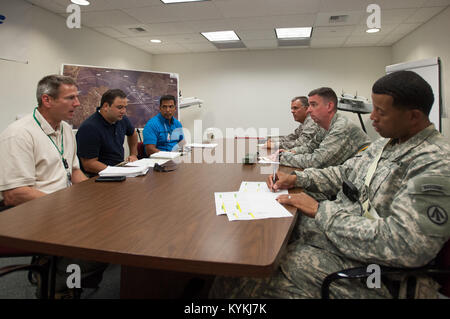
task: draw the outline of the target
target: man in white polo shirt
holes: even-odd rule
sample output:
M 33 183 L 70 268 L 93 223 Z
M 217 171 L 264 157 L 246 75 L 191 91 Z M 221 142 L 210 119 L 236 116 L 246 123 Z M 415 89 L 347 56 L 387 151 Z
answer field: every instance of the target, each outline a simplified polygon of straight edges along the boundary
M 45 195 L 68 187 L 73 183 L 79 183 L 87 179 L 80 169 L 76 149 L 76 141 L 70 125 L 64 121 L 72 118 L 74 111 L 80 104 L 78 97 L 78 89 L 74 80 L 70 77 L 55 75 L 49 75 L 39 81 L 37 89 L 37 97 L 38 105 L 33 112 L 9 125 L 0 135 L 0 194 L 1 206 L 15 206 Z M 65 258 L 57 258 L 56 292 L 62 297 L 69 297 L 73 294 L 73 290 L 67 290 L 66 281 L 66 266 L 71 263 L 77 264 L 81 267 L 82 286 L 85 279 L 96 277 L 99 282 L 106 265 L 101 263 Z
M 80 105 L 77 86 L 71 78 L 56 75 L 44 77 L 39 83 L 37 91 L 38 105 L 32 113 L 14 122 L 3 131 L 0 136 L 0 189 L 5 206 L 16 206 L 22 203 L 67 187 L 72 183 L 77 183 L 88 179 L 81 171 L 76 153 L 76 141 L 71 127 L 64 120 L 72 119 L 74 110 Z

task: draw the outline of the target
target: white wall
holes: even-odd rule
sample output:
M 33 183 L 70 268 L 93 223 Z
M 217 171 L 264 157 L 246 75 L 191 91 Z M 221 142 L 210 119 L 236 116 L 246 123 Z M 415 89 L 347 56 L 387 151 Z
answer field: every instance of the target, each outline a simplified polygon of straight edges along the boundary
M 398 63 L 419 60 L 437 56 L 441 58 L 441 91 L 443 111 L 442 126 L 442 133 L 450 143 L 450 122 L 448 118 L 450 111 L 450 90 L 448 86 L 450 82 L 450 7 L 395 44 L 392 49 L 393 53 L 393 63 Z
M 60 74 L 61 63 L 90 65 L 130 69 L 151 70 L 152 60 L 152 55 L 106 36 L 85 27 L 78 29 L 68 29 L 64 18 L 38 7 L 34 7 L 32 13 L 31 41 L 28 64 L 17 63 L 0 60 L 0 132 L 4 130 L 8 124 L 15 120 L 16 114 L 28 114 L 36 105 L 36 99 L 35 95 L 37 82 L 44 76 L 50 74 Z
M 343 90 L 347 93 L 353 93 L 370 98 L 372 83 L 385 74 L 385 66 L 391 64 L 391 48 L 387 47 L 372 48 L 303 49 L 264 50 L 256 51 L 234 51 L 214 53 L 159 55 L 153 55 L 153 70 L 159 71 L 180 73 L 180 87 L 184 97 L 196 96 L 205 101 L 202 108 L 195 106 L 181 110 L 181 122 L 193 134 L 193 120 L 203 119 L 203 130 L 209 127 L 218 127 L 224 132 L 227 127 L 234 128 L 269 128 L 278 127 L 281 135 L 289 133 L 297 126 L 290 113 L 290 98 L 299 95 L 307 95 L 310 90 L 323 86 L 332 87 L 339 95 Z M 370 124 L 369 115 L 362 115 L 370 136 L 377 137 Z M 357 117 L 354 113 L 343 112 L 350 118 L 360 125 Z

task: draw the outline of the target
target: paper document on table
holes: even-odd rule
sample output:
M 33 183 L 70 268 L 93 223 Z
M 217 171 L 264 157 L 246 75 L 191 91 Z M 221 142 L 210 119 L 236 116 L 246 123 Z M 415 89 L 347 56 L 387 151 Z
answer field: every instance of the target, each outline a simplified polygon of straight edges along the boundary
M 149 167 L 123 167 L 107 166 L 107 168 L 99 172 L 99 176 L 119 176 L 134 177 L 147 174 L 148 168 Z
M 265 193 L 249 192 L 215 192 L 216 215 L 226 214 L 230 221 L 239 220 L 248 220 L 270 218 L 275 218 L 290 217 L 293 215 L 290 213 L 269 194 Z
M 154 158 L 156 159 L 150 158 L 144 158 L 137 161 L 131 162 L 129 162 L 124 166 L 129 167 L 140 167 L 153 168 L 155 164 L 156 163 L 160 165 L 162 165 L 169 161 L 169 159 L 160 159 Z
M 288 194 L 288 190 L 281 190 L 276 192 L 272 192 L 269 188 L 265 182 L 257 182 L 243 181 L 240 187 L 239 192 L 255 192 L 261 194 L 265 194 L 275 199 L 280 195 L 283 194 Z
M 174 159 L 180 156 L 181 155 L 180 152 L 173 152 L 159 151 L 161 152 L 154 153 L 150 155 L 150 158 L 161 158 L 170 159 Z
M 192 143 L 190 144 L 185 145 L 185 147 L 198 148 L 212 148 L 210 149 L 216 148 L 218 144 L 213 143 L 209 144 Z

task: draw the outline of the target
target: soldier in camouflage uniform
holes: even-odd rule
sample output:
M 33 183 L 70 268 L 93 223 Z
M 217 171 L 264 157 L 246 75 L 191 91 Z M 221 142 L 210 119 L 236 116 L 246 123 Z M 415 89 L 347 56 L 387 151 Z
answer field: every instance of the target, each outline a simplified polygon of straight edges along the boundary
M 300 123 L 297 129 L 292 133 L 286 136 L 280 137 L 278 143 L 269 139 L 266 144 L 267 148 L 275 148 L 288 149 L 307 144 L 313 137 L 319 144 L 325 135 L 326 131 L 315 123 L 307 113 L 308 107 L 309 107 L 308 98 L 304 96 L 301 96 L 291 99 L 291 113 L 293 114 L 294 120 Z
M 434 100 L 431 87 L 418 74 L 408 71 L 401 71 L 387 75 L 374 83 L 372 96 L 374 107 L 371 117 L 375 129 L 383 138 L 376 141 L 365 151 L 350 159 L 340 166 L 321 169 L 310 169 L 290 175 L 277 173 L 279 180 L 274 184 L 269 176 L 267 184 L 275 190 L 297 186 L 308 190 L 311 194 L 280 195 L 278 199 L 280 203 L 293 205 L 301 211 L 298 235 L 288 247 L 279 267 L 272 277 L 261 279 L 246 278 L 238 279 L 217 278 L 210 292 L 211 297 L 267 298 L 320 298 L 320 286 L 327 275 L 345 268 L 366 266 L 372 264 L 404 268 L 424 266 L 434 259 L 450 236 L 450 223 L 447 216 L 450 211 L 450 147 L 427 117 Z M 383 281 L 380 288 L 368 288 L 365 281 L 355 280 L 339 280 L 331 285 L 330 294 L 332 298 L 390 298 L 399 296 L 391 284 L 395 280 L 400 281 L 401 293 L 406 279 L 401 277 Z M 417 277 L 415 296 L 421 298 L 437 298 L 438 284 L 428 276 Z M 319 192 L 328 196 L 337 195 L 336 200 L 318 202 L 311 196 L 312 192 Z M 342 187 L 344 179 L 353 184 L 358 191 L 344 194 Z
M 317 134 L 306 143 L 292 149 L 288 152 L 282 152 L 280 164 L 300 168 L 322 168 L 332 166 L 340 165 L 359 151 L 370 144 L 370 139 L 359 127 L 352 123 L 344 116 L 337 113 L 337 97 L 334 91 L 330 88 L 320 88 L 309 92 L 309 104 L 308 113 L 317 124 L 326 130 L 324 136 Z

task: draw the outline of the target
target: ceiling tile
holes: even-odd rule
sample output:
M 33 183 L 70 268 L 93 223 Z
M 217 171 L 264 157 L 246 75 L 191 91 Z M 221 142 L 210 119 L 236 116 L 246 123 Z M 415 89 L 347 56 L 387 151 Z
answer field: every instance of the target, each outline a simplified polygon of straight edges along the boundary
M 352 33 L 355 28 L 354 26 L 336 26 L 332 27 L 314 27 L 313 30 L 312 38 L 319 38 L 324 37 L 328 38 L 335 37 L 348 36 Z
M 384 38 L 384 36 L 374 36 L 370 37 L 364 36 L 351 36 L 349 37 L 348 37 L 345 43 L 345 45 L 373 45 L 383 40 Z
M 390 10 L 382 10 L 381 13 L 381 23 L 383 27 L 383 24 L 396 24 L 405 22 L 408 18 L 414 14 L 418 9 L 394 9 Z
M 229 20 L 225 19 L 218 19 L 216 20 L 212 20 L 192 21 L 188 21 L 184 22 L 185 28 L 190 31 L 195 32 L 203 32 L 220 31 L 229 30 L 233 29 L 232 25 Z
M 309 14 L 318 12 L 320 7 L 320 1 L 314 0 L 266 0 L 267 10 L 273 15 L 281 15 L 302 14 L 309 13 Z
M 423 6 L 423 4 L 428 0 L 375 0 L 372 2 L 378 4 L 381 8 L 382 10 L 391 9 L 396 9 L 415 8 L 419 8 Z
M 418 9 L 415 13 L 405 20 L 406 23 L 421 23 L 426 22 L 439 13 L 445 9 L 445 7 L 431 7 L 429 8 L 422 8 Z
M 103 27 L 123 25 L 138 24 L 139 22 L 122 11 L 118 10 L 113 10 L 109 11 L 89 12 L 82 13 L 81 18 L 82 24 L 91 27 Z
M 120 32 L 113 28 L 107 27 L 101 27 L 99 28 L 92 28 L 95 30 L 101 33 L 114 38 L 124 37 L 128 35 L 125 34 Z
M 28 2 L 40 7 L 56 13 L 66 13 L 66 9 L 69 3 L 66 1 L 60 3 L 56 2 L 53 0 L 28 0 Z
M 263 39 L 259 40 L 243 40 L 244 43 L 248 49 L 270 49 L 277 48 L 277 42 L 275 39 L 269 40 L 271 39 Z
M 204 43 L 183 43 L 182 46 L 183 47 L 187 49 L 191 52 L 205 52 L 218 51 L 218 50 L 215 46 L 208 42 Z
M 334 37 L 312 38 L 311 41 L 311 47 L 338 47 L 344 45 L 345 41 L 346 41 L 347 37 L 341 37 L 343 36 L 339 37 Z
M 427 0 L 423 5 L 423 7 L 443 6 L 449 6 L 450 4 L 450 0 Z
M 401 24 L 396 27 L 391 33 L 394 34 L 398 34 L 405 35 L 413 31 L 421 25 L 420 23 L 417 23 L 413 24 Z
M 338 0 L 340 1 L 332 0 L 322 0 L 320 7 L 321 12 L 344 11 L 362 11 L 366 12 L 367 6 L 372 3 L 379 3 L 375 0 Z
M 246 17 L 251 17 L 264 16 L 270 13 L 267 7 L 266 0 L 220 0 L 214 2 L 214 3 L 223 17 L 229 18 Z

